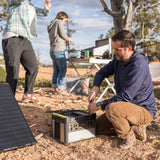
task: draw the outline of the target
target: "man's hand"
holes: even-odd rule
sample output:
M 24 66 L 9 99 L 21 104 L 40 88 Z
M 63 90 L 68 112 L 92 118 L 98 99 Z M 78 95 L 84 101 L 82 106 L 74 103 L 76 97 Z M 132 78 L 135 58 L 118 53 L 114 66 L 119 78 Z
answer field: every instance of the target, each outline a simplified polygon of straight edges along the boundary
M 45 0 L 45 4 L 46 4 L 48 8 L 51 8 L 51 3 L 50 5 L 51 0 Z
M 99 91 L 99 87 L 95 86 L 94 86 L 90 92 L 89 95 L 89 99 L 88 99 L 90 103 L 91 99 L 92 101 L 93 102 L 97 96 Z
M 94 111 L 95 112 L 99 110 L 97 106 L 96 107 L 96 103 L 92 103 L 88 105 L 88 110 L 91 115 Z

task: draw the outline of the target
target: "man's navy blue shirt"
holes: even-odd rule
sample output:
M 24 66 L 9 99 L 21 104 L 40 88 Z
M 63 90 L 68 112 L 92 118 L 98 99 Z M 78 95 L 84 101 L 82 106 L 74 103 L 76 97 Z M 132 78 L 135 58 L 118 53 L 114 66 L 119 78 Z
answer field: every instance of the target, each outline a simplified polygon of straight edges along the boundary
M 95 77 L 94 80 L 93 86 L 98 86 L 99 88 L 101 84 L 104 79 L 104 78 L 108 78 L 109 76 L 114 75 L 114 79 L 116 92 L 117 94 L 110 99 L 109 99 L 102 101 L 102 109 L 104 110 L 107 104 L 109 104 L 113 102 L 121 102 L 119 101 L 129 102 L 145 108 L 153 115 L 154 117 L 157 111 L 155 105 L 156 105 L 155 98 L 153 90 L 153 86 L 151 77 L 148 65 L 148 61 L 147 58 L 141 55 L 136 51 L 135 51 L 130 60 L 126 62 L 120 61 L 115 58 L 108 64 L 106 65 L 97 72 Z

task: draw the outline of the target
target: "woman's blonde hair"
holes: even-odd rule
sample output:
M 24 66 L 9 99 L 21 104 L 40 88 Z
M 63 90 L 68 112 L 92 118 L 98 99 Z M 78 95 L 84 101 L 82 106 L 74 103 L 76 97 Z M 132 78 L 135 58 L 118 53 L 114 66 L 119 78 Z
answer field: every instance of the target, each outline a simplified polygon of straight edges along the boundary
M 68 15 L 64 12 L 62 11 L 57 14 L 56 19 L 60 19 L 63 20 L 64 18 L 68 18 Z

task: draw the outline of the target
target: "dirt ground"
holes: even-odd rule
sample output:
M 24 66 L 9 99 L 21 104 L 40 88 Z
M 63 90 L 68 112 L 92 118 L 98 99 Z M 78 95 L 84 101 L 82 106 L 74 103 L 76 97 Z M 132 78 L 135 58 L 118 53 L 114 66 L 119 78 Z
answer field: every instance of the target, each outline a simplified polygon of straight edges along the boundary
M 42 78 L 50 80 L 52 79 L 53 69 L 52 67 L 39 67 L 39 69 L 38 73 L 37 78 Z M 75 70 L 74 68 L 68 68 L 67 70 L 66 77 L 77 77 L 78 75 Z M 81 76 L 85 76 L 85 74 L 89 72 L 90 68 L 90 67 L 88 68 L 78 69 L 79 73 L 80 71 Z M 20 67 L 19 77 L 24 77 L 25 75 L 25 73 L 23 67 Z M 94 69 L 91 74 L 91 75 L 95 75 L 95 74 L 97 71 L 98 70 Z
M 76 95 L 73 93 L 69 93 L 69 96 L 53 94 L 52 88 L 35 88 L 35 95 L 39 97 L 43 101 L 39 104 L 27 103 L 22 103 L 21 99 L 23 92 L 22 88 L 17 88 L 16 98 L 21 109 L 27 122 L 31 129 L 33 134 L 37 140 L 37 145 L 29 146 L 18 149 L 0 153 L 0 159 L 3 160 L 160 160 L 160 101 L 156 99 L 157 103 L 157 107 L 159 111 L 156 116 L 154 120 L 147 128 L 147 132 L 148 136 L 147 138 L 147 142 L 144 143 L 138 140 L 137 140 L 135 145 L 131 149 L 125 150 L 118 148 L 119 139 L 115 136 L 108 136 L 104 135 L 102 136 L 98 136 L 95 138 L 77 142 L 68 145 L 64 145 L 58 142 L 52 138 L 51 127 L 51 113 L 46 113 L 46 111 L 50 111 L 64 109 L 87 109 L 88 102 L 87 101 L 88 96 Z M 38 76 L 40 78 L 45 78 L 51 80 L 52 74 L 52 68 L 40 68 Z M 72 76 L 76 75 L 75 71 L 68 69 L 67 76 Z M 104 98 L 108 98 L 113 95 L 106 94 Z M 103 112 L 98 110 L 97 116 L 101 115 Z M 88 71 L 84 68 L 81 72 L 83 74 Z M 19 76 L 23 77 L 24 73 L 25 72 L 21 71 Z

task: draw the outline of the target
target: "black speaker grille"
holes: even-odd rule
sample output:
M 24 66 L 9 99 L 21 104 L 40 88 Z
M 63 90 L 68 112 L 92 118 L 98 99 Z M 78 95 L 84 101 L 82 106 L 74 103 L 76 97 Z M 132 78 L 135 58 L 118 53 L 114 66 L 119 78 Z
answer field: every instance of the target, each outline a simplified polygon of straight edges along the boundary
M 25 119 L 18 105 L 17 101 L 16 101 L 8 84 L 4 83 L 0 83 L 0 151 L 3 151 L 21 147 L 28 145 L 32 145 L 36 143 L 36 141 Z

